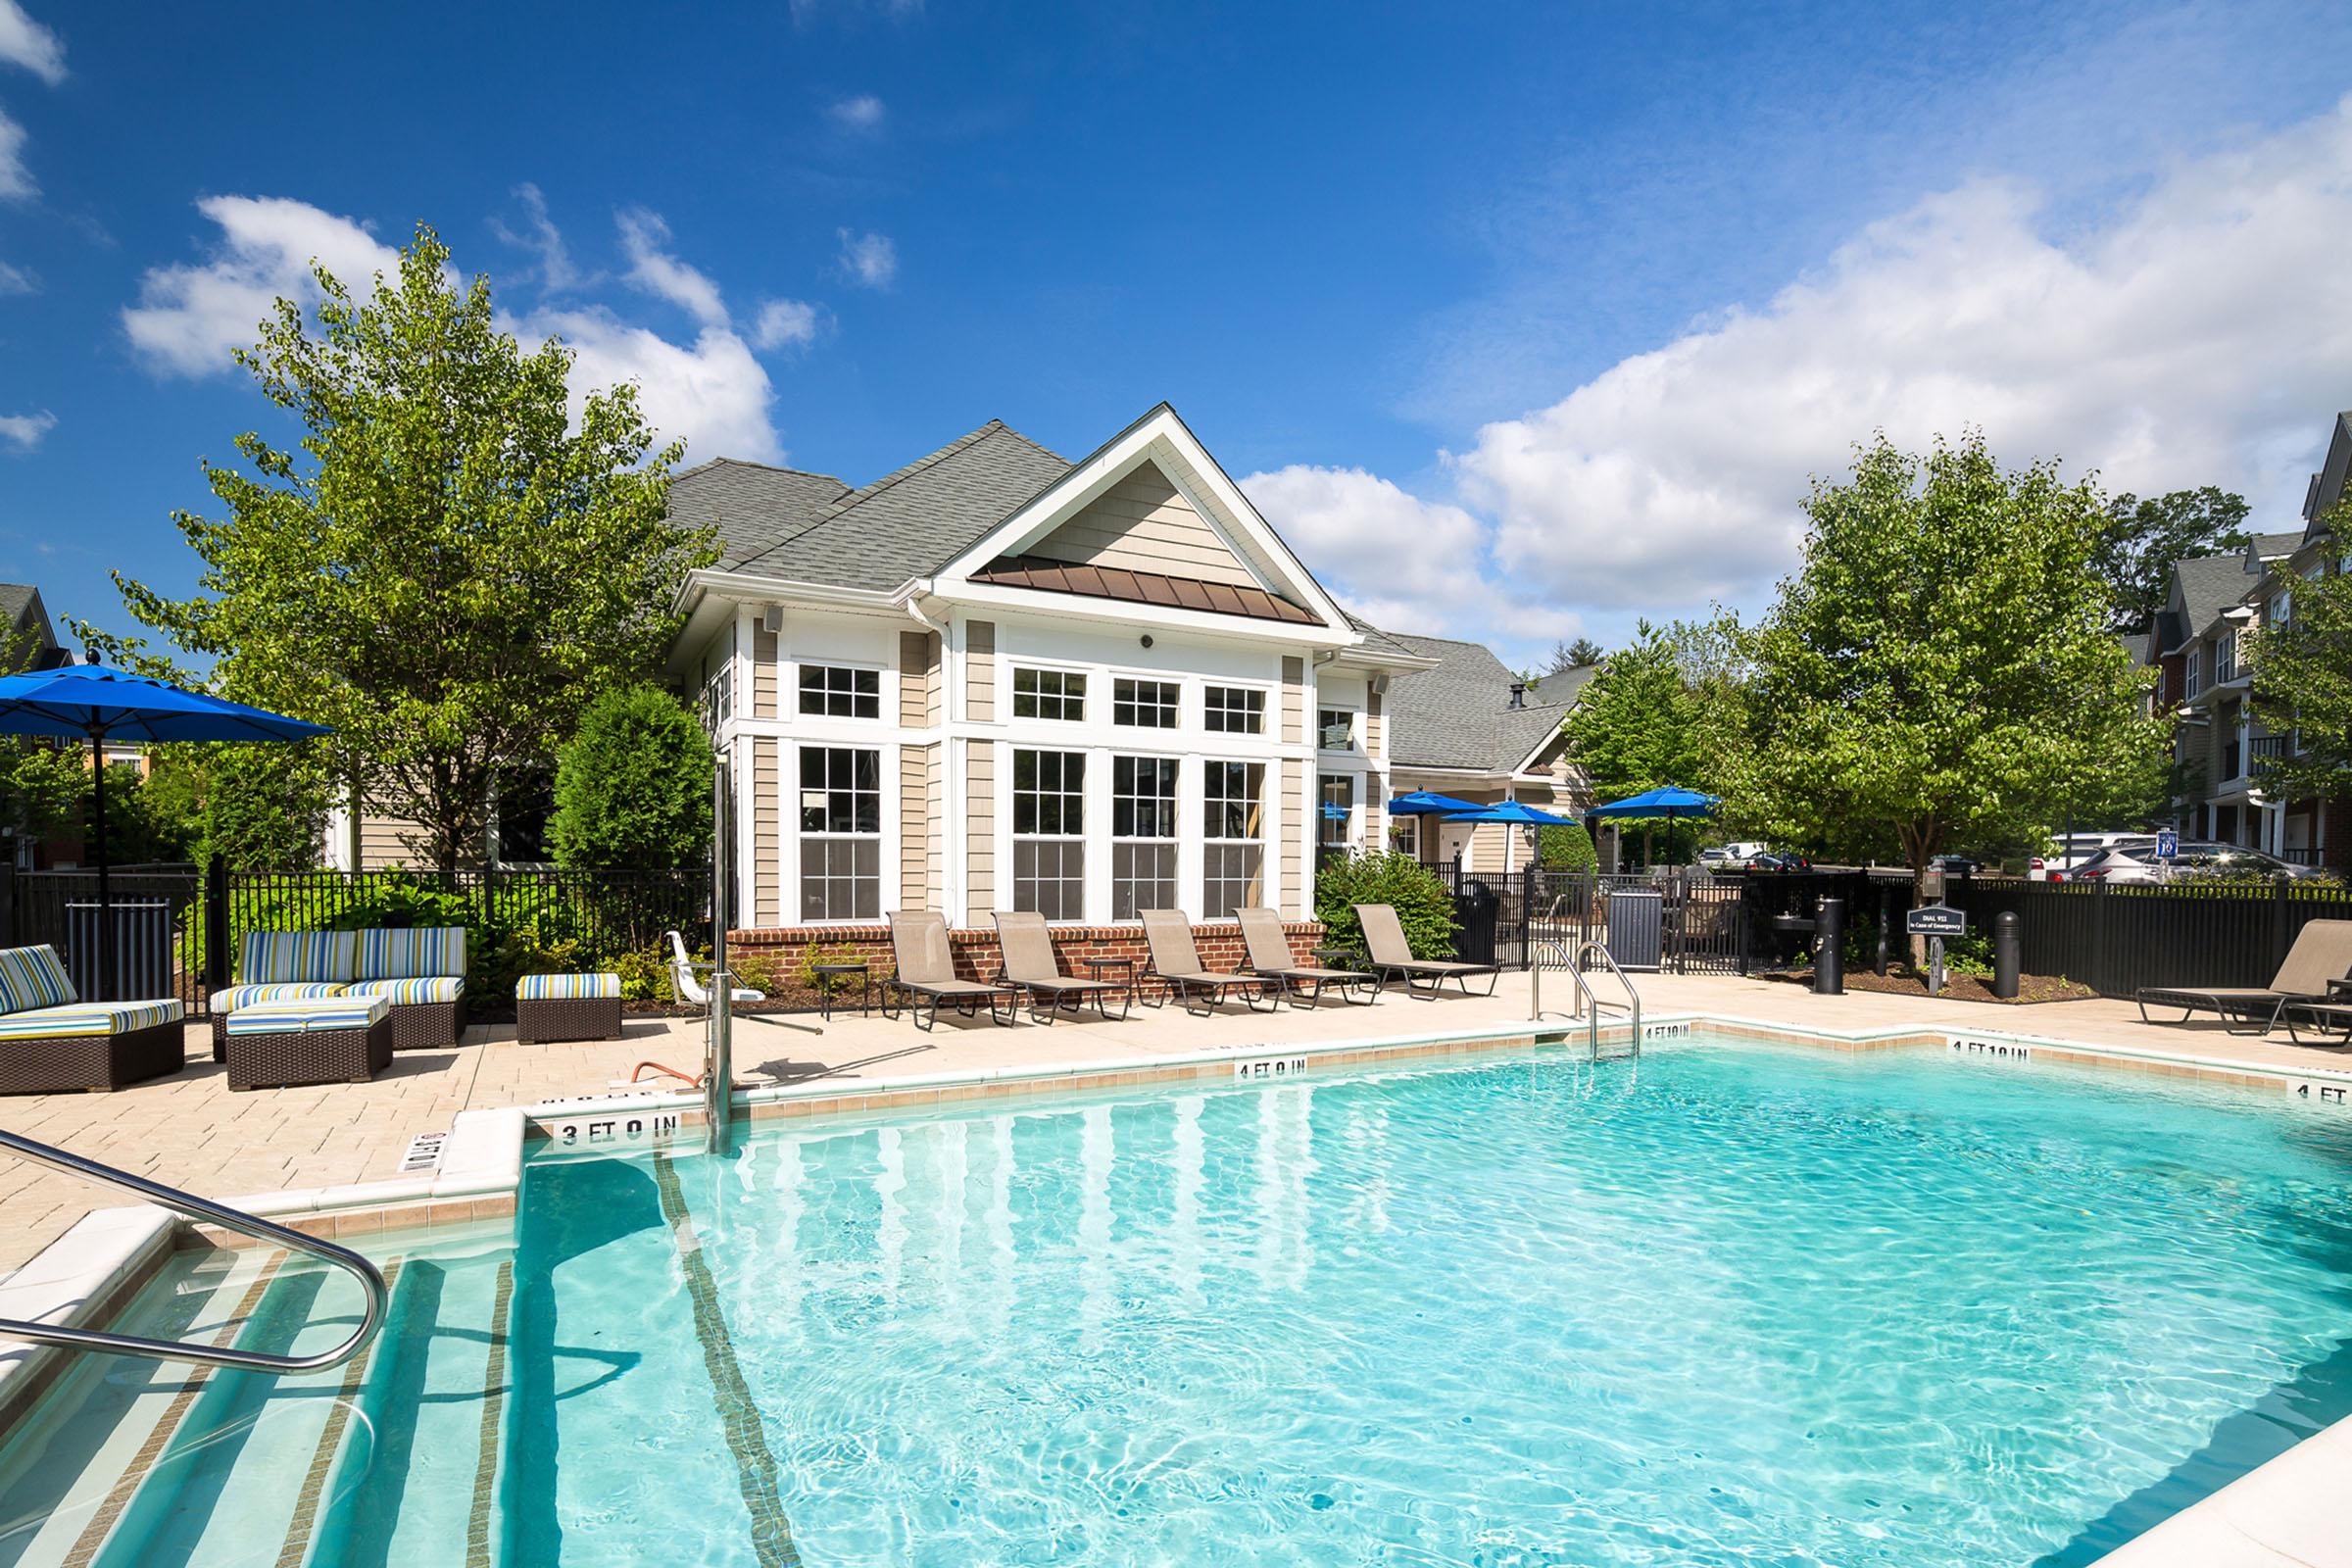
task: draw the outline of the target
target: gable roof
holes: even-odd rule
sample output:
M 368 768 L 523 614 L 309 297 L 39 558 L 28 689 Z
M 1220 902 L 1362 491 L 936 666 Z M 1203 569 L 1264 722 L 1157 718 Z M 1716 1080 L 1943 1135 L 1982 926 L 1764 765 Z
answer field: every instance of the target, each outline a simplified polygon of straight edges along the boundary
M 2323 531 L 2323 519 L 2344 497 L 2348 487 L 2352 487 L 2352 410 L 2336 415 L 2320 470 L 2313 474 L 2308 488 L 2304 512 L 2307 540 Z
M 2293 554 L 2303 541 L 2303 533 L 2299 530 L 2294 532 L 2262 533 L 2251 536 L 2249 553 L 2256 562 L 2277 560 Z
M 1396 633 L 1384 635 L 1407 652 L 1440 660 L 1436 667 L 1394 676 L 1389 689 L 1389 753 L 1394 765 L 1471 769 L 1493 773 L 1509 773 L 1556 732 L 1592 675 L 1590 669 L 1566 671 L 1532 687 L 1525 708 L 1509 708 L 1509 688 L 1517 677 L 1484 644 Z
M 2241 601 L 2257 579 L 2246 570 L 2244 556 L 2230 555 L 2179 561 L 2174 564 L 2174 591 L 2166 610 L 2159 613 L 2154 629 L 2158 653 L 2174 651 L 2208 628 L 2221 613 Z
M 832 476 L 720 457 L 674 475 L 667 492 L 668 515 L 685 526 L 717 529 L 721 567 L 734 570 L 774 552 L 822 516 L 827 507 L 850 491 L 846 483 Z

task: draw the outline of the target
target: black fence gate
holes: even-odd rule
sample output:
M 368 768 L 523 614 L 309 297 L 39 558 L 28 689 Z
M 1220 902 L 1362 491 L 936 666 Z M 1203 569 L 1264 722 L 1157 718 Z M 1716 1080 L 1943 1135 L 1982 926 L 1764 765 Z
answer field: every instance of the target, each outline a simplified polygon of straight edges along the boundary
M 1592 940 L 1611 946 L 1612 956 L 1670 973 L 1738 973 L 1742 967 L 1740 888 L 1704 874 L 1610 875 L 1530 867 L 1483 879 L 1450 861 L 1436 867 L 1455 901 L 1457 952 L 1467 959 L 1524 968 L 1539 955 L 1566 960 Z

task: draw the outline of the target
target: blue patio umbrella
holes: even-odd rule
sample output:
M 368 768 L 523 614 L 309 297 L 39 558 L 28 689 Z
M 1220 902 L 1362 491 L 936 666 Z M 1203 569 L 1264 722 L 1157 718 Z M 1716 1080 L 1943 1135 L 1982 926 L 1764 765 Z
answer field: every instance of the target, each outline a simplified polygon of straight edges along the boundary
M 1546 825 L 1574 825 L 1574 819 L 1528 806 L 1515 800 L 1507 800 L 1490 805 L 1468 808 L 1446 816 L 1446 821 L 1476 823 L 1498 823 L 1536 827 Z
M 1479 808 L 1477 805 L 1434 792 L 1417 790 L 1390 798 L 1386 809 L 1390 815 L 1407 816 L 1449 813 Z
M 1323 819 L 1330 821 L 1347 821 L 1350 814 L 1348 809 L 1333 802 L 1325 801 L 1319 808 Z
M 113 938 L 106 847 L 104 742 L 299 741 L 332 732 L 326 727 L 183 689 L 163 680 L 92 663 L 0 677 L 0 733 L 88 739 L 93 756 L 93 824 L 99 883 L 98 988 L 111 990 Z
M 1590 813 L 1592 817 L 1666 818 L 1670 825 L 1677 817 L 1710 817 L 1720 813 L 1721 798 L 1670 784 L 1595 808 Z M 1644 862 L 1650 858 L 1648 831 L 1645 827 L 1643 845 Z

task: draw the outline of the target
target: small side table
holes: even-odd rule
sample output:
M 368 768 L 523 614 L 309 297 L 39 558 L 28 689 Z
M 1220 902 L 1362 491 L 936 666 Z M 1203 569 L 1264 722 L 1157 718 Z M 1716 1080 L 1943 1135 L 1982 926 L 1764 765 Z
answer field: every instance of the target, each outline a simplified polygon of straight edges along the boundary
M 1361 962 L 1355 949 L 1342 946 L 1325 946 L 1311 950 L 1312 956 L 1322 965 L 1330 967 L 1347 967 Z
M 1129 1009 L 1140 1004 L 1140 987 L 1136 972 L 1136 958 L 1126 956 L 1082 956 L 1079 960 L 1090 972 L 1089 979 L 1104 980 L 1106 970 L 1119 970 L 1126 986 Z
M 863 961 L 815 964 L 812 970 L 820 997 L 820 1019 L 830 1022 L 836 993 L 843 981 L 854 974 L 860 982 L 859 1016 L 864 1017 L 869 1010 L 871 998 L 871 978 L 868 964 Z

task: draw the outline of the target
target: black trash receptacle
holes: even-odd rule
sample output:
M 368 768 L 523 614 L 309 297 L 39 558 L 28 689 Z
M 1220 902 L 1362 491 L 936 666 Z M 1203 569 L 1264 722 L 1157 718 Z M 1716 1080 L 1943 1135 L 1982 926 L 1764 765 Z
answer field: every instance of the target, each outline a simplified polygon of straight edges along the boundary
M 1482 963 L 1495 962 L 1498 918 L 1501 901 L 1498 892 L 1481 879 L 1463 879 L 1455 898 L 1455 910 L 1458 927 L 1455 939 L 1456 951 L 1464 961 Z

